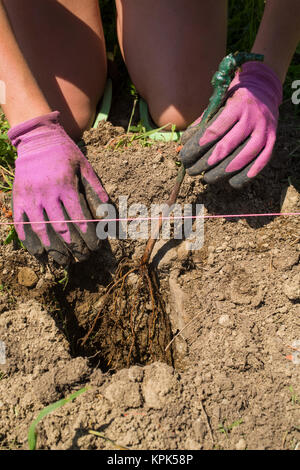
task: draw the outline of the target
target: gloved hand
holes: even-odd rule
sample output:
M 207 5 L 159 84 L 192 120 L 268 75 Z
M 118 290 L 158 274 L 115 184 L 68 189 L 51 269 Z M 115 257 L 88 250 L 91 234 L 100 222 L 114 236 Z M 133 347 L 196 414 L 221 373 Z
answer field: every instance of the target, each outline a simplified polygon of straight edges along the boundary
M 279 112 L 278 108 L 282 100 L 282 85 L 276 74 L 265 64 L 258 62 L 247 62 L 242 67 L 242 71 L 238 71 L 230 85 L 224 106 L 220 110 L 207 124 L 204 130 L 198 130 L 200 118 L 187 130 L 182 139 L 185 144 L 180 153 L 180 158 L 189 175 L 195 175 L 205 172 L 204 179 L 207 183 L 214 183 L 224 178 L 228 179 L 231 186 L 238 189 L 253 178 L 264 168 L 271 158 L 273 148 L 276 138 L 276 132 Z
M 8 135 L 12 143 L 17 148 L 18 157 L 16 161 L 15 176 L 13 187 L 13 212 L 17 234 L 30 253 L 42 260 L 46 254 L 51 255 L 60 265 L 67 265 L 75 259 L 81 261 L 87 258 L 91 252 L 99 249 L 100 243 L 96 235 L 96 223 L 67 223 L 63 220 L 73 219 L 82 220 L 94 219 L 98 205 L 108 202 L 108 197 L 93 169 L 79 149 L 67 134 L 59 123 L 59 112 L 55 111 L 49 114 L 31 120 L 16 126 L 9 131 Z M 54 224 L 17 224 L 24 221 L 35 222 L 45 220 L 62 221 Z

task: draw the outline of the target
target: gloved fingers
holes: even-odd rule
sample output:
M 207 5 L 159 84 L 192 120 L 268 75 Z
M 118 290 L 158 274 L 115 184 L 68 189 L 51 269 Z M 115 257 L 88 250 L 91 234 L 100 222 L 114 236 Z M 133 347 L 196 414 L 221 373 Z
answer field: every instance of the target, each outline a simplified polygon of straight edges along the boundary
M 247 174 L 247 178 L 252 178 L 256 176 L 268 163 L 271 159 L 276 139 L 276 132 L 272 131 L 273 132 L 270 131 L 268 136 L 268 140 L 266 144 L 264 149 L 263 149 L 258 157 Z
M 59 238 L 63 240 L 63 242 L 67 244 L 71 242 L 70 236 L 69 225 L 67 222 L 64 222 L 65 218 L 64 212 L 63 212 L 60 200 L 57 198 L 52 199 L 48 197 L 45 205 L 44 209 L 46 213 L 46 220 L 55 222 L 52 224 L 54 232 L 56 233 Z
M 232 188 L 236 189 L 240 189 L 251 181 L 253 179 L 248 177 L 249 171 L 253 165 L 253 162 L 252 162 L 246 166 L 243 170 L 239 172 L 231 178 L 229 179 L 229 183 Z
M 202 147 L 208 145 L 210 142 L 215 141 L 221 136 L 226 135 L 229 131 L 235 124 L 241 120 L 243 113 L 242 114 L 241 109 L 235 106 L 230 106 L 230 97 L 227 101 L 225 106 L 221 108 L 218 112 L 207 124 L 205 132 L 199 140 L 199 146 Z M 242 111 L 246 111 L 243 107 Z
M 245 147 L 245 143 L 249 141 L 246 135 L 246 140 L 241 141 L 241 136 L 243 136 L 243 132 L 241 132 L 243 128 L 243 123 L 237 123 L 221 140 L 208 150 L 209 151 L 193 165 L 187 169 L 187 173 L 191 176 L 198 175 L 205 171 L 209 170 L 217 165 L 220 168 L 211 174 L 214 175 L 218 175 L 218 179 L 220 179 L 220 175 L 224 172 L 228 162 L 232 162 L 243 148 Z M 223 159 L 224 163 L 221 163 Z
M 75 191 L 71 203 L 65 198 L 62 199 L 62 203 L 66 214 L 65 218 L 72 220 L 92 220 L 93 217 L 89 209 L 85 198 L 83 194 Z M 79 223 L 73 222 L 73 226 L 76 230 L 78 234 L 84 242 L 87 248 L 91 251 L 97 251 L 101 244 L 96 234 L 96 223 L 92 222 L 89 223 L 85 221 Z M 81 253 L 84 257 L 87 252 L 85 251 Z M 76 203 L 73 202 L 76 197 L 77 199 Z M 77 247 L 81 246 L 78 243 Z
M 94 172 L 88 174 L 83 170 L 81 176 L 81 181 L 83 185 L 84 191 L 84 198 L 81 194 L 81 204 L 82 210 L 84 214 L 88 214 L 88 212 L 92 214 L 93 219 L 100 219 L 97 215 L 97 211 L 99 206 L 105 204 L 110 200 L 102 185 L 99 178 Z M 101 239 L 100 241 L 96 234 L 97 223 L 88 224 L 88 231 L 86 240 L 89 247 L 92 247 L 93 250 L 99 249 L 101 245 Z
M 31 254 L 41 260 L 45 255 L 45 250 L 38 235 L 33 231 L 31 225 L 27 224 L 21 225 L 20 222 L 29 222 L 29 219 L 25 212 L 23 212 L 21 217 L 20 217 L 14 213 L 15 228 L 19 238 L 22 242 L 30 254 Z
M 85 161 L 81 166 L 81 181 L 83 185 L 86 199 L 88 203 L 90 211 L 95 218 L 98 206 L 102 203 L 108 203 L 109 198 L 100 181 L 99 177 L 95 173 L 88 161 Z
M 59 265 L 63 266 L 67 266 L 72 263 L 74 259 L 71 253 L 68 249 L 65 243 L 61 240 L 51 224 L 46 224 L 46 228 L 47 232 L 50 242 L 50 246 L 45 247 L 46 254 L 52 257 Z M 45 218 L 47 221 L 47 216 L 45 213 Z
M 191 166 L 186 170 L 189 175 L 191 176 L 195 176 L 200 174 L 212 168 L 209 164 L 208 161 L 210 158 L 215 149 L 215 146 L 214 146 L 208 150 L 204 156 L 203 156 L 199 159 Z
M 15 226 L 19 239 L 23 242 L 25 241 L 26 235 L 25 229 L 28 224 L 22 224 L 22 222 L 37 221 L 43 221 L 43 209 L 37 205 L 33 204 L 27 214 L 23 204 L 20 196 L 18 196 L 18 192 L 15 188 L 16 185 L 14 183 L 13 192 L 13 215 Z M 46 231 L 44 224 L 35 224 L 31 229 L 39 239 L 42 245 L 46 244 L 50 244 Z
M 48 233 L 51 243 L 51 250 L 57 252 L 57 248 L 59 247 L 61 253 L 61 243 L 65 248 L 64 252 L 68 251 L 70 260 L 68 261 L 73 261 L 73 257 L 79 261 L 84 261 L 90 256 L 90 252 L 84 241 L 72 223 L 63 222 L 48 224 Z M 58 221 L 68 220 L 68 216 L 67 212 L 63 206 L 62 202 L 56 199 L 55 201 L 48 200 L 45 208 L 48 220 L 53 221 L 57 220 Z M 54 258 L 53 254 L 49 252 Z
M 226 171 L 228 166 L 236 158 L 237 154 L 241 152 L 247 145 L 249 141 L 249 139 L 248 139 L 240 145 L 233 153 L 223 160 L 213 168 L 209 169 L 211 170 L 206 172 L 204 176 L 204 181 L 209 184 L 213 184 L 223 179 L 229 179 L 231 175 Z
M 191 125 L 184 131 L 181 137 L 180 144 L 184 146 L 188 144 L 186 143 L 189 142 L 192 137 L 198 132 L 199 132 L 199 126 L 195 125 L 196 126 Z M 180 153 L 180 157 L 182 156 Z
M 27 249 L 29 253 L 36 257 L 40 262 L 46 262 L 49 254 L 59 265 L 69 265 L 71 258 L 70 253 L 62 241 L 58 238 L 50 224 L 42 224 L 23 224 L 24 238 L 20 237 L 21 241 Z M 47 220 L 46 213 L 40 211 L 31 213 L 31 217 L 30 220 L 26 213 L 23 212 L 22 221 L 26 222 Z M 41 240 L 41 237 L 47 243 L 45 246 Z M 19 236 L 18 225 L 17 224 L 16 229 Z M 16 216 L 15 222 L 18 220 Z
M 201 123 L 204 112 L 203 112 L 200 117 L 195 120 L 183 133 L 180 141 L 181 145 L 185 145 L 188 140 L 199 130 L 199 124 Z
M 241 171 L 239 172 L 229 180 L 229 184 L 235 189 L 239 189 L 252 180 L 268 163 L 272 157 L 272 153 L 276 139 L 276 134 L 272 133 L 270 136 L 266 145 L 254 162 L 253 161 L 249 164 Z
M 84 191 L 85 200 L 87 204 L 88 209 L 92 216 L 92 218 L 96 219 L 97 217 L 97 211 L 98 207 L 104 203 L 103 200 L 104 198 L 99 199 L 99 186 L 98 188 L 98 192 L 94 181 L 93 185 L 90 184 L 90 180 L 88 181 L 82 174 L 81 176 L 81 180 L 83 185 Z M 101 182 L 97 179 L 97 183 L 100 187 L 101 186 Z M 107 200 L 108 202 L 108 198 L 107 196 Z
M 215 183 L 221 179 L 228 179 L 231 173 L 235 173 L 242 169 L 258 157 L 264 151 L 265 143 L 265 133 L 257 132 L 246 139 L 242 144 L 235 148 L 233 152 L 226 158 L 221 161 L 217 166 L 207 173 L 204 177 L 205 182 L 210 183 Z
M 187 130 L 186 132 L 190 132 L 192 135 L 187 141 L 179 153 L 179 157 L 185 168 L 188 169 L 194 165 L 200 158 L 207 154 L 208 151 L 219 141 L 223 138 L 230 129 L 234 126 L 238 119 L 233 118 L 231 125 L 225 130 L 223 134 L 213 135 L 213 139 L 208 142 L 204 145 L 200 146 L 199 143 L 204 135 L 219 118 L 225 108 L 221 108 L 217 114 L 208 122 L 208 126 L 203 128 L 199 125 L 200 126 L 195 126 L 196 132 L 191 127 L 191 131 Z M 192 174 L 198 174 L 197 172 Z
M 204 180 L 208 183 L 214 183 L 223 178 L 229 179 L 229 185 L 235 189 L 240 189 L 249 182 L 266 166 L 270 159 L 276 138 L 276 134 L 273 137 L 269 139 L 265 147 L 258 153 L 256 148 L 255 156 L 252 156 L 249 164 L 249 159 L 251 155 L 249 151 L 251 142 L 252 139 L 247 141 L 228 158 L 222 162 L 215 168 L 206 174 L 205 173 Z M 246 149 L 249 156 L 246 166 L 230 178 L 230 172 L 228 170 L 236 158 L 238 158 Z M 239 153 L 238 157 L 236 155 Z
M 254 160 L 257 156 L 261 154 L 266 144 L 266 134 L 264 130 L 260 128 L 260 132 L 257 131 L 251 135 L 251 137 L 247 140 L 247 144 L 240 150 L 234 152 L 235 158 L 231 162 L 226 168 L 226 173 L 232 173 L 238 171 L 242 169 Z
M 212 166 L 212 167 L 216 165 L 224 159 L 229 156 L 234 152 L 236 156 L 240 154 L 234 151 L 241 146 L 250 135 L 253 129 L 248 125 L 248 129 L 246 123 L 247 117 L 245 114 L 240 121 L 229 131 L 226 134 L 214 147 L 214 149 L 207 161 L 208 165 Z M 260 140 L 262 141 L 259 150 L 264 146 L 265 141 L 263 137 Z M 259 139 L 256 135 L 255 142 Z M 252 150 L 252 156 L 256 149 Z M 246 148 L 243 152 L 246 153 Z M 259 152 L 257 150 L 256 154 Z
M 197 131 L 186 143 L 181 150 L 179 154 L 179 158 L 185 168 L 188 169 L 192 166 L 216 144 L 224 135 L 219 136 L 217 139 L 202 147 L 199 146 L 199 140 L 203 134 L 205 130 L 202 129 Z

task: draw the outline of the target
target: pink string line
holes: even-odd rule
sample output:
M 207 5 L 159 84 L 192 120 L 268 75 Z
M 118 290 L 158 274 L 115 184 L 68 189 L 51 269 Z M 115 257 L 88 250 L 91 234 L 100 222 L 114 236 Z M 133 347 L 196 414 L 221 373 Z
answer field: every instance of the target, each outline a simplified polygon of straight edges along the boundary
M 229 218 L 238 218 L 261 217 L 290 216 L 299 216 L 300 212 L 295 212 L 293 213 L 265 213 L 243 214 L 235 214 L 213 215 L 207 215 L 185 216 L 181 216 L 153 217 L 142 217 L 124 218 L 102 219 L 92 219 L 88 220 L 84 219 L 74 219 L 57 221 L 51 220 L 53 221 L 15 222 L 0 222 L 0 225 L 22 225 L 31 224 L 29 225 L 38 224 L 52 224 L 71 223 L 77 223 L 108 222 L 116 222 L 139 221 L 160 220 L 191 219 L 196 219 L 201 218 L 206 219 Z

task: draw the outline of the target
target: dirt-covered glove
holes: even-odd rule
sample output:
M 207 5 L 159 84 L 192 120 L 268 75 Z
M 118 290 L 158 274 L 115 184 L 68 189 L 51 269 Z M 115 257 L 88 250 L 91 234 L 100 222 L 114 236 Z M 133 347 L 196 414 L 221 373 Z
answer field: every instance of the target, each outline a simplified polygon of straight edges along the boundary
M 59 112 L 55 111 L 49 114 L 31 120 L 13 127 L 8 133 L 9 138 L 17 150 L 18 157 L 16 161 L 15 176 L 13 187 L 13 214 L 17 232 L 20 239 L 31 254 L 42 260 L 49 254 L 61 265 L 67 265 L 75 259 L 79 261 L 87 259 L 90 253 L 99 249 L 100 243 L 96 235 L 96 224 L 83 222 L 77 223 L 67 223 L 63 220 L 86 220 L 95 218 L 97 208 L 100 204 L 108 202 L 108 197 L 95 173 L 87 160 L 59 123 Z M 58 223 L 48 224 L 43 223 L 35 224 L 20 224 L 20 222 L 38 222 L 43 221 L 62 221 Z
M 180 153 L 180 158 L 189 175 L 193 176 L 205 172 L 204 179 L 207 183 L 214 183 L 222 179 L 228 179 L 231 186 L 235 188 L 239 188 L 256 176 L 267 164 L 271 158 L 275 141 L 279 112 L 278 108 L 282 100 L 282 85 L 276 74 L 265 63 L 255 62 L 247 62 L 242 67 L 242 71 L 238 71 L 229 87 L 224 106 L 220 110 L 207 124 L 203 130 L 196 130 L 200 118 L 194 123 L 195 133 L 191 127 L 186 131 L 188 139 L 183 134 L 183 142 L 186 142 Z

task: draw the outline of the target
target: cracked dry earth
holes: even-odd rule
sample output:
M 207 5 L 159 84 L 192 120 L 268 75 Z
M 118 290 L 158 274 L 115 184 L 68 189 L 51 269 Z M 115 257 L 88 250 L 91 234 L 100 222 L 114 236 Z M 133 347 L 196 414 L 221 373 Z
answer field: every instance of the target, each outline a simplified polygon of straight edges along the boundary
M 175 357 L 173 367 L 161 361 L 121 365 L 113 370 L 101 365 L 101 352 L 82 348 L 79 341 L 86 333 L 90 318 L 114 273 L 118 260 L 125 255 L 138 259 L 145 245 L 145 240 L 110 240 L 97 255 L 82 265 L 75 265 L 70 269 L 68 283 L 64 283 L 64 271 L 53 264 L 41 266 L 25 251 L 13 245 L 2 245 L 0 256 L 0 339 L 6 346 L 6 362 L 0 366 L 0 449 L 27 449 L 27 434 L 30 424 L 44 407 L 87 385 L 88 391 L 43 419 L 38 426 L 38 449 L 116 449 L 116 445 L 136 449 L 300 449 L 300 355 L 297 350 L 300 339 L 300 217 L 270 217 L 205 219 L 203 247 L 190 251 L 187 242 L 159 240 L 153 256 L 174 336 L 184 328 L 173 342 Z M 123 129 L 107 123 L 85 134 L 85 153 L 100 176 L 113 202 L 118 206 L 119 195 L 128 195 L 128 206 L 134 203 L 160 203 L 166 200 L 177 172 L 175 143 L 157 143 L 144 147 L 138 142 L 115 150 L 115 145 L 124 133 Z M 238 193 L 225 186 L 207 187 L 199 179 L 185 178 L 178 203 L 204 204 L 205 214 L 227 214 L 285 212 L 300 212 L 300 197 L 295 185 L 288 186 L 287 176 L 300 174 L 299 158 L 289 156 L 300 138 L 296 131 L 296 120 L 289 109 L 283 110 L 274 160 L 262 176 Z M 107 440 L 89 434 L 89 430 L 99 431 Z M 1 205 L 7 206 L 10 196 L 2 194 Z M 8 229 L 1 228 L 1 240 L 5 239 Z M 107 330 L 107 341 L 115 342 Z

